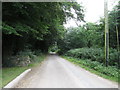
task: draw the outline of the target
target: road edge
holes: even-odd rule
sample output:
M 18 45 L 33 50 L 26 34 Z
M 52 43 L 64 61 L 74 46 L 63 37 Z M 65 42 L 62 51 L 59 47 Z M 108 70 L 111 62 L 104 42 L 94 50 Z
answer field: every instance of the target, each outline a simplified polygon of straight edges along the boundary
M 26 76 L 28 72 L 29 73 L 31 70 L 32 69 L 28 69 L 26 70 L 14 79 L 3 88 L 13 88 L 17 85 L 20 80 L 22 80 L 22 78 Z

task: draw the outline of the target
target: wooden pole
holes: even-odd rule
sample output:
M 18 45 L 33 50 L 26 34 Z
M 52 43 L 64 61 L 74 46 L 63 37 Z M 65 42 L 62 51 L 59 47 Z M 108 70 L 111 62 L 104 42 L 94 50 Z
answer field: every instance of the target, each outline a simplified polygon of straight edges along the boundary
M 105 65 L 108 66 L 109 54 L 109 33 L 108 20 L 108 1 L 106 0 L 104 0 L 104 9 L 105 23 Z

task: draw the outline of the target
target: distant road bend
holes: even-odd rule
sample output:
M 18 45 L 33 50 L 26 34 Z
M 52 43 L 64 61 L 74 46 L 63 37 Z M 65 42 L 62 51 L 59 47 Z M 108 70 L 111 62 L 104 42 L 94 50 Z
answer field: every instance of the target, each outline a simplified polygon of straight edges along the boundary
M 56 55 L 51 55 L 47 56 L 46 60 L 42 62 L 42 64 L 37 67 L 32 69 L 32 70 L 24 79 L 20 81 L 16 87 L 17 88 L 118 88 L 118 87 L 117 83 L 104 79 L 103 78 L 91 73 L 80 67 L 75 65 L 68 61 Z

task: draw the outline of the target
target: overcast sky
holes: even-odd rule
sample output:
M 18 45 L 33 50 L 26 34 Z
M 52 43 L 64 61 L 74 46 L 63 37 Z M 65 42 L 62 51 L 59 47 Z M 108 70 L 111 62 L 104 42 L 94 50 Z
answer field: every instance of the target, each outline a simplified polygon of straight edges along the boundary
M 90 22 L 97 22 L 100 18 L 101 17 L 105 16 L 104 15 L 104 0 L 77 0 L 78 3 L 82 4 L 83 8 L 84 6 L 85 12 L 85 21 Z M 120 0 L 108 0 L 108 10 L 112 10 L 113 6 L 115 6 L 118 2 Z M 72 27 L 76 27 L 77 26 L 74 20 L 71 20 L 67 22 L 68 23 L 64 25 L 66 28 L 72 26 Z

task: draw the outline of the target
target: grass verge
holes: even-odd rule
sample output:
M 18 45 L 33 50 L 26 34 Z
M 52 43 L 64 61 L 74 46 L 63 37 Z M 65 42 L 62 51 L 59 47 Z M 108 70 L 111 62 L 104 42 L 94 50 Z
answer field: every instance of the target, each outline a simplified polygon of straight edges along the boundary
M 100 76 L 103 77 L 103 78 L 111 80 L 111 81 L 114 81 L 120 83 L 120 81 L 119 81 L 120 79 L 118 80 L 118 76 L 114 77 L 113 76 L 106 75 L 106 73 L 100 73 L 103 72 L 101 68 L 101 71 L 100 70 L 95 70 L 92 66 L 88 66 L 89 63 L 90 62 L 86 63 L 86 60 L 81 60 L 81 59 L 73 58 L 74 57 L 62 56 L 63 58 L 95 74 Z M 102 66 L 102 68 L 106 68 L 106 67 Z M 98 65 L 95 65 L 98 66 Z M 91 61 L 91 62 L 93 62 Z M 112 73 L 112 72 L 111 73 Z M 117 72 L 118 73 L 118 72 Z M 118 74 L 117 75 L 118 75 Z
M 10 68 L 3 68 L 2 71 L 2 87 L 3 87 L 15 78 L 27 69 L 29 68 L 27 67 L 12 67 Z
M 2 74 L 0 74 L 0 79 L 2 82 L 2 86 L 1 84 L 0 88 L 5 86 L 6 85 L 11 81 L 17 77 L 19 75 L 26 70 L 30 68 L 38 65 L 44 60 L 46 55 L 40 55 L 42 56 L 38 56 L 36 60 L 36 61 L 33 62 L 27 66 L 23 67 L 16 67 L 2 68 L 1 72 L 2 70 Z

